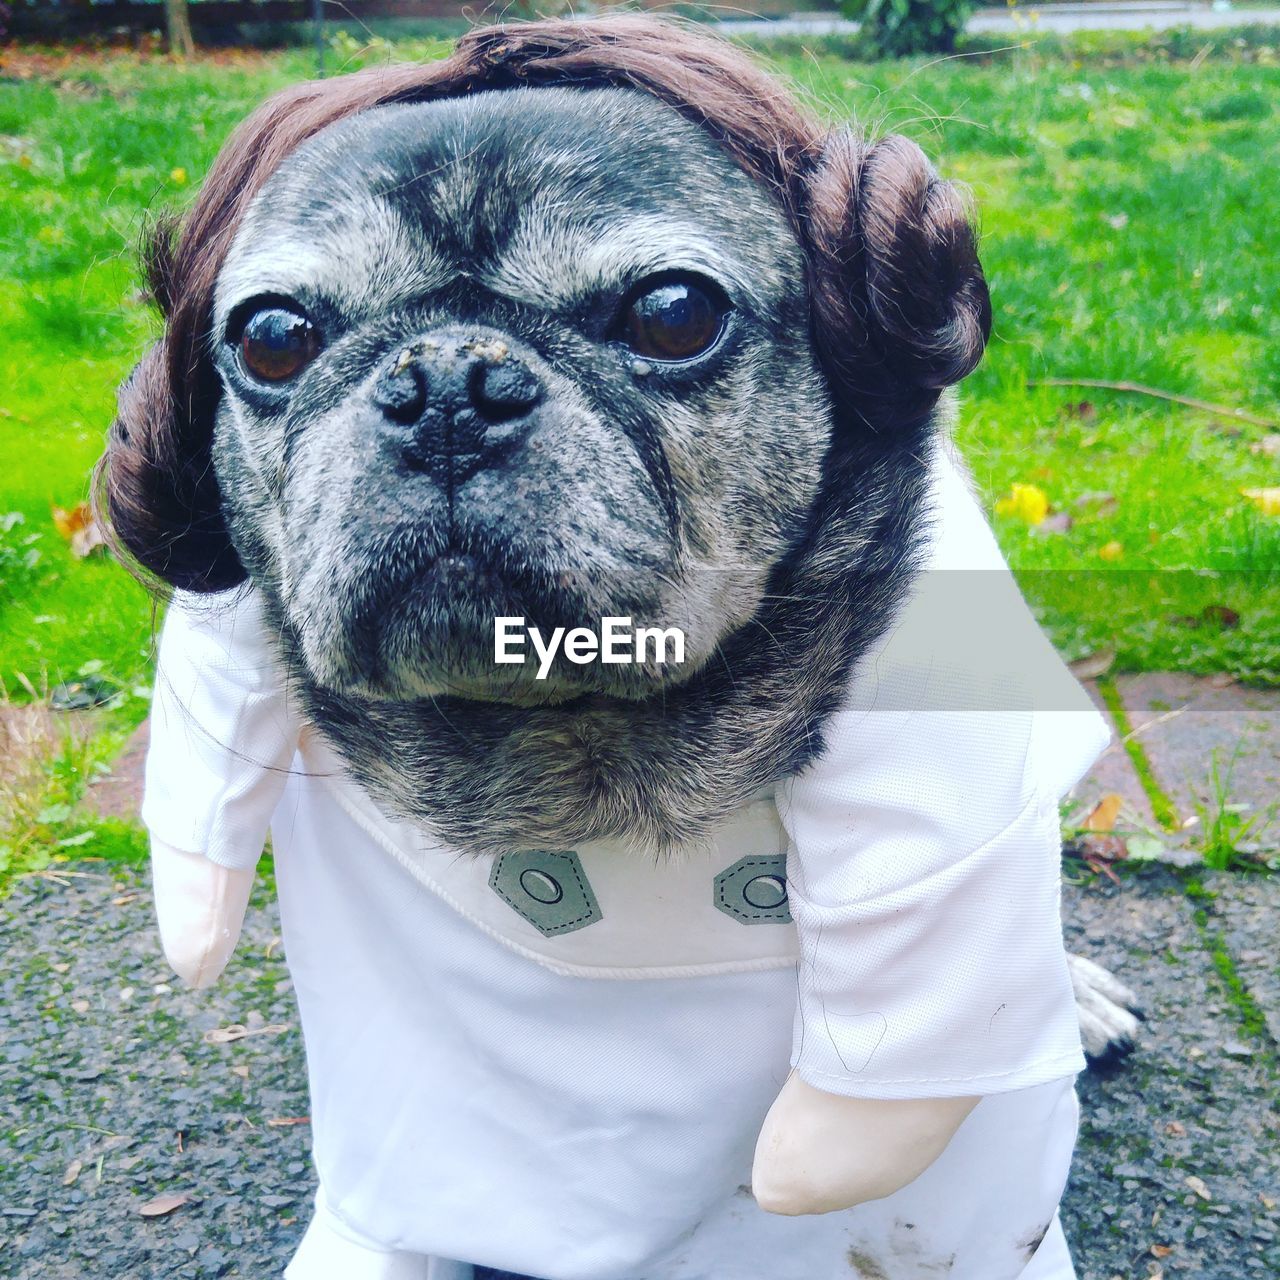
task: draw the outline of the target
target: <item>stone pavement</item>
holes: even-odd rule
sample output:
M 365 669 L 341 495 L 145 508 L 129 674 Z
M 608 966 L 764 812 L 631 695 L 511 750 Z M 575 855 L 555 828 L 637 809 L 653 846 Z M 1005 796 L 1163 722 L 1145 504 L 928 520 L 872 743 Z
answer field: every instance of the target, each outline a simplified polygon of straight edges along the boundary
M 1119 727 L 1141 745 L 1152 779 L 1144 785 L 1118 738 L 1077 790 L 1076 815 L 1086 814 L 1108 792 L 1124 797 L 1117 826 L 1169 851 L 1159 860 L 1115 863 L 1115 882 L 1104 873 L 1073 876 L 1064 887 L 1064 919 L 1069 945 L 1117 972 L 1136 991 L 1148 1017 L 1135 1053 L 1119 1067 L 1081 1080 L 1082 1135 L 1062 1215 L 1082 1280 L 1247 1280 L 1280 1276 L 1280 876 L 1259 871 L 1209 871 L 1197 864 L 1196 842 L 1220 805 L 1256 822 L 1245 843 L 1252 857 L 1262 861 L 1280 847 L 1280 691 L 1253 690 L 1223 680 L 1141 674 L 1114 679 L 1127 722 Z M 115 776 L 94 789 L 115 813 L 128 813 L 140 790 L 141 737 L 124 754 Z M 285 1257 L 286 1238 L 244 1235 L 266 1254 Z M 275 933 L 274 908 L 264 901 L 255 929 L 267 937 Z M 1157 823 L 1149 794 L 1152 787 L 1168 809 L 1172 833 Z M 162 1250 L 163 1226 L 147 1229 Z M 147 928 L 146 910 L 137 910 L 137 928 Z
M 1152 831 L 1172 847 L 1196 848 L 1215 819 L 1231 822 L 1230 814 L 1250 827 L 1238 840 L 1242 852 L 1261 859 L 1280 852 L 1280 691 L 1250 688 L 1222 678 L 1155 673 L 1117 676 L 1113 681 L 1126 715 L 1128 726 L 1112 726 L 1116 736 L 1077 790 L 1077 814 L 1108 792 L 1123 796 L 1122 827 Z M 1151 780 L 1145 788 L 1121 740 L 1126 736 L 1139 746 L 1150 766 Z M 1086 683 L 1097 705 L 1112 719 L 1096 684 Z M 1174 830 L 1162 830 L 1154 808 L 1170 808 L 1165 821 Z
M 1103 3 L 1062 4 L 1021 3 L 1015 8 L 980 8 L 967 23 L 967 34 L 990 34 L 1025 35 L 1041 33 L 1067 33 L 1086 30 L 1162 30 L 1186 27 L 1205 30 L 1252 25 L 1280 25 L 1280 8 L 1235 7 L 1228 3 L 1197 4 L 1168 0 L 1132 0 L 1126 3 Z M 727 34 L 809 36 L 856 33 L 860 24 L 831 15 L 798 13 L 791 17 L 774 19 L 743 18 L 722 20 L 717 27 Z
M 1280 876 L 1258 871 L 1205 871 L 1197 850 L 1206 828 L 1222 810 L 1254 823 L 1237 847 L 1260 861 L 1280 848 L 1280 692 L 1179 675 L 1143 674 L 1113 680 L 1125 715 L 1113 742 L 1077 790 L 1077 818 L 1110 792 L 1124 797 L 1117 828 L 1165 844 L 1167 861 L 1120 865 L 1117 884 L 1102 873 L 1064 887 L 1064 920 L 1069 945 L 1115 971 L 1136 990 L 1148 1017 L 1137 1051 L 1118 1069 L 1081 1080 L 1082 1130 L 1063 1216 L 1082 1280 L 1121 1280 L 1159 1276 L 1206 1280 L 1280 1276 Z M 1150 773 L 1145 787 L 1122 743 L 1124 734 L 1140 745 Z

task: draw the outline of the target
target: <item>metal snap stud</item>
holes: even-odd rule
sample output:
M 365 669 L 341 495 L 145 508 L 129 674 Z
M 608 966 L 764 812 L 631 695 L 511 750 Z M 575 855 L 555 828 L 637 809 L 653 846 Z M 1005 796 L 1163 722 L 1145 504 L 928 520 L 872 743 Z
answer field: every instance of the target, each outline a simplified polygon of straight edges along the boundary
M 780 877 L 772 875 L 760 875 L 748 881 L 742 890 L 743 897 L 749 906 L 759 909 L 768 910 L 776 908 L 786 901 L 787 895 L 785 881 Z
M 562 887 L 554 878 L 543 871 L 530 868 L 522 872 L 519 879 L 520 886 L 530 897 L 543 904 L 552 905 L 561 901 L 564 895 Z

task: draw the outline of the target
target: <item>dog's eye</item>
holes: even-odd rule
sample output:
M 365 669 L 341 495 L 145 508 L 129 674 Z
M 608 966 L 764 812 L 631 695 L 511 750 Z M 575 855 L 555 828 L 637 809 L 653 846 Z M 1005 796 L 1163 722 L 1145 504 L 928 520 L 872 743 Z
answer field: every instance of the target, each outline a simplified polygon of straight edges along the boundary
M 259 310 L 249 317 L 241 334 L 239 346 L 242 365 L 252 376 L 266 382 L 279 383 L 293 378 L 318 355 L 322 345 L 320 332 L 310 320 L 300 313 L 280 307 Z
M 669 279 L 633 297 L 624 311 L 621 322 L 621 336 L 628 347 L 638 355 L 651 359 L 666 361 L 690 360 L 713 347 L 722 332 L 729 304 L 709 287 L 695 280 Z

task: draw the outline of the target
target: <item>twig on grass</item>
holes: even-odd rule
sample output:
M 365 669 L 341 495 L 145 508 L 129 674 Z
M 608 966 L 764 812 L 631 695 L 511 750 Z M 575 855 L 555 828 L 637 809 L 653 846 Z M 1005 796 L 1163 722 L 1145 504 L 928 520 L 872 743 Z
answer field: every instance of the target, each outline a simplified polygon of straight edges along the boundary
M 1262 427 L 1273 428 L 1280 426 L 1280 420 L 1269 418 L 1244 410 L 1173 393 L 1131 381 L 1112 381 L 1081 377 L 1077 378 L 1047 378 L 1027 381 L 1028 388 L 1047 387 L 1088 387 L 1144 395 L 1176 403 L 1214 415 L 1232 418 Z

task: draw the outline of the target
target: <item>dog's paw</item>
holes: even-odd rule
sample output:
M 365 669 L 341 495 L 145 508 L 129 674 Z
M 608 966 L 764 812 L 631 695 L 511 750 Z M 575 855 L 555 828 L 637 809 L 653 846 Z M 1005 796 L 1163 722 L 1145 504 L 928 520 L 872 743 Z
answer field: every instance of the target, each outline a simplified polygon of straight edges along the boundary
M 1103 1068 L 1115 1065 L 1132 1051 L 1143 1016 L 1134 993 L 1108 970 L 1081 955 L 1069 954 L 1068 961 L 1077 1007 L 1085 1053 L 1091 1067 Z

